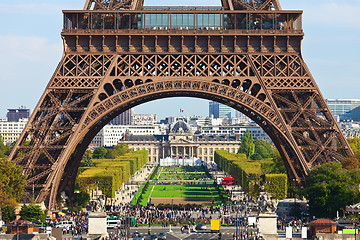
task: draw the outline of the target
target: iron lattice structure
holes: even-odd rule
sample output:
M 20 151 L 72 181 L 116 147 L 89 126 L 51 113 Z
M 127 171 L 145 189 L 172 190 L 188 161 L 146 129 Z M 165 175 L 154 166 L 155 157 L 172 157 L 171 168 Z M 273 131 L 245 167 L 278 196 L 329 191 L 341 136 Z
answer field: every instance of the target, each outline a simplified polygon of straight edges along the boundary
M 23 167 L 26 179 L 24 202 L 33 198 L 38 202 L 46 201 L 50 209 L 55 207 L 57 193 L 66 189 L 71 192 L 82 155 L 97 132 L 114 117 L 126 110 L 138 105 L 155 99 L 182 96 L 210 99 L 226 104 L 244 113 L 261 126 L 272 139 L 284 160 L 290 179 L 301 181 L 314 166 L 333 161 L 342 161 L 344 157 L 353 154 L 301 56 L 301 42 L 303 38 L 301 23 L 302 11 L 284 11 L 277 0 L 248 1 L 242 0 L 223 0 L 223 8 L 175 8 L 142 8 L 142 1 L 88 0 L 83 11 L 64 11 L 64 27 L 62 34 L 65 48 L 63 57 L 11 154 L 10 159 Z

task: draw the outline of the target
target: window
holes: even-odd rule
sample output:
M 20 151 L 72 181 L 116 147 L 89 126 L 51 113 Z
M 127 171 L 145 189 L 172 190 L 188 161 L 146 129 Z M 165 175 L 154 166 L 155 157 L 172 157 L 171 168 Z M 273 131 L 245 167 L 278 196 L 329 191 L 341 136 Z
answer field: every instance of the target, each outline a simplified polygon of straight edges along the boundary
M 200 29 L 210 29 L 212 30 L 221 28 L 221 14 L 197 14 L 197 28 Z
M 144 21 L 145 29 L 166 29 L 168 26 L 168 14 L 157 14 L 147 13 L 144 18 L 146 19 Z

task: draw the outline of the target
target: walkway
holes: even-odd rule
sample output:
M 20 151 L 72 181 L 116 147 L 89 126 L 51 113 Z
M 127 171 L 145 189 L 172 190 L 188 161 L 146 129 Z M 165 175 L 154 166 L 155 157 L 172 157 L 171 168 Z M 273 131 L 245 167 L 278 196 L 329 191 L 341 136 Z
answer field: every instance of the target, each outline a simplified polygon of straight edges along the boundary
M 155 167 L 151 165 L 144 165 L 144 167 L 139 170 L 131 177 L 130 178 L 127 184 L 123 184 L 119 191 L 115 193 L 115 197 L 116 198 L 112 199 L 114 205 L 121 204 L 119 203 L 125 204 L 130 203 L 132 199 L 138 190 L 140 186 L 140 183 L 129 184 L 133 181 L 134 182 L 145 182 L 148 178 L 152 172 L 154 168 Z

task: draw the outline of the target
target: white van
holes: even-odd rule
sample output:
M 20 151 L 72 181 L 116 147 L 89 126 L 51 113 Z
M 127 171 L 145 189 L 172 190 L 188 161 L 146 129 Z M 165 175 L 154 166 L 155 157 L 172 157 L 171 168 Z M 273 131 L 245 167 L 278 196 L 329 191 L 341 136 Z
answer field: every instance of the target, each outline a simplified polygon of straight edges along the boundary
M 121 225 L 121 221 L 119 220 L 108 220 L 106 221 L 107 227 L 108 229 L 112 229 L 116 227 L 119 228 Z
M 45 229 L 45 233 L 48 234 L 52 234 L 52 227 L 51 226 L 47 226 Z
M 56 227 L 61 228 L 68 229 L 72 227 L 75 227 L 75 222 L 73 221 L 62 221 L 58 223 Z

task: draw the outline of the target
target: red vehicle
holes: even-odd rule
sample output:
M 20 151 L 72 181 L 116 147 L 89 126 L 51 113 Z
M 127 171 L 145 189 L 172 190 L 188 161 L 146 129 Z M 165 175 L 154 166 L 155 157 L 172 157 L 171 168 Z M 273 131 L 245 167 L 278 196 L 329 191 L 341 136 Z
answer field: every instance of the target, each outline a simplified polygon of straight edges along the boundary
M 221 185 L 234 185 L 235 183 L 235 179 L 231 177 L 232 178 L 223 178 L 221 181 Z

